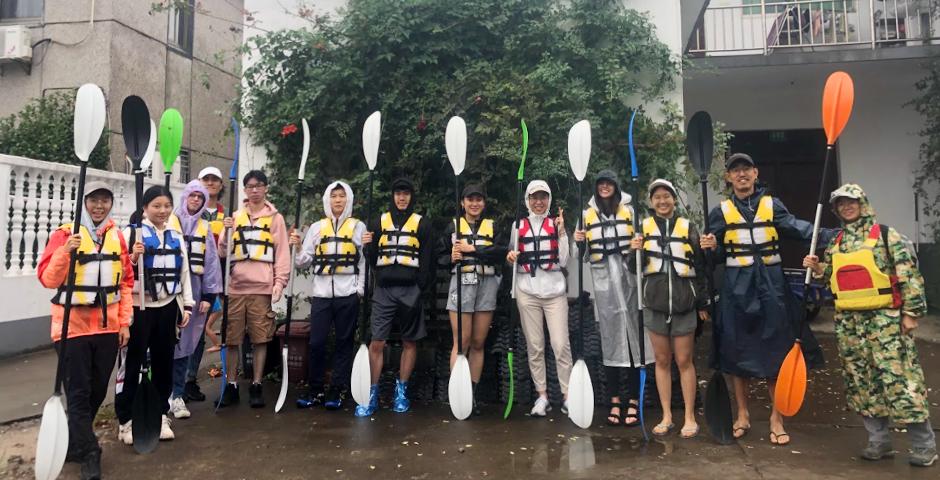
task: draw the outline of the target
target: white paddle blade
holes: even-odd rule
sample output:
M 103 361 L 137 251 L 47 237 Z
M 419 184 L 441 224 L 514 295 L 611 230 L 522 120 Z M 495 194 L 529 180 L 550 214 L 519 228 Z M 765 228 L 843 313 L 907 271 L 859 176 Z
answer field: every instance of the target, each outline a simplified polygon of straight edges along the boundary
M 283 370 L 280 391 L 275 405 L 274 412 L 279 413 L 283 406 L 286 399 L 289 381 L 288 371 L 289 373 L 288 362 L 288 349 L 286 346 L 282 348 L 282 362 Z
M 569 161 L 573 172 L 576 178 L 579 182 L 584 180 L 587 171 L 591 150 L 591 128 L 588 120 L 581 120 L 570 129 L 568 139 L 568 145 Z
M 574 366 L 569 380 L 568 413 L 569 418 L 579 427 L 586 429 L 590 427 L 593 419 L 594 411 L 594 395 L 593 386 L 587 366 L 583 359 L 579 359 Z
M 368 405 L 370 399 L 371 373 L 369 354 L 369 349 L 365 344 L 361 344 L 355 357 L 351 374 L 351 392 L 354 399 L 358 405 Z
M 44 406 L 37 442 L 35 461 L 35 480 L 52 480 L 58 477 L 65 462 L 69 439 L 68 422 L 63 404 L 61 395 L 56 394 L 49 398 Z
M 362 140 L 363 151 L 369 170 L 374 170 L 376 165 L 381 135 L 381 112 L 376 111 L 368 117 L 363 127 Z
M 455 175 L 460 175 L 465 167 L 467 144 L 467 134 L 465 121 L 460 116 L 453 116 L 449 121 L 445 133 L 445 147 L 448 158 L 454 171 Z
M 448 398 L 453 416 L 459 420 L 464 420 L 469 417 L 472 412 L 473 400 L 472 384 L 469 365 L 468 361 L 465 355 L 458 355 L 450 376 L 448 388 Z
M 106 106 L 103 93 L 97 85 L 91 84 L 84 84 L 78 90 L 75 101 L 73 131 L 74 151 L 76 156 L 83 162 L 87 162 L 91 153 L 100 139 L 106 120 Z
M 147 171 L 151 164 L 155 155 L 155 150 L 157 139 L 157 134 L 156 125 L 151 118 L 150 125 L 150 136 L 147 148 L 141 162 L 140 167 L 141 171 Z
M 303 145 L 302 156 L 299 169 L 298 176 L 298 180 L 301 181 L 304 179 L 305 167 L 308 157 L 309 150 L 310 146 L 310 134 L 308 124 L 306 119 L 302 119 L 303 139 Z

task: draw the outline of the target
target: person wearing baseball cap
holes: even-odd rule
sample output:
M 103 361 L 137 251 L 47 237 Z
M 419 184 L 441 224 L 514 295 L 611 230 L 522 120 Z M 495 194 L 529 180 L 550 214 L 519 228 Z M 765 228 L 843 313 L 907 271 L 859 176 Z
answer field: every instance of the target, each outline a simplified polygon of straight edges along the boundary
M 561 391 L 564 397 L 561 410 L 567 414 L 568 382 L 573 364 L 568 329 L 568 313 L 567 282 L 562 270 L 568 264 L 569 246 L 561 208 L 557 217 L 550 216 L 551 190 L 544 180 L 532 180 L 525 189 L 526 203 L 529 214 L 520 220 L 518 229 L 512 232 L 510 242 L 515 247 L 507 253 L 507 261 L 514 265 L 516 278 L 514 293 L 527 346 L 529 368 L 538 396 L 530 413 L 532 417 L 544 417 L 551 409 L 547 391 L 544 324 L 547 324 L 551 345 L 556 361 L 556 370 Z
M 481 184 L 469 182 L 462 191 L 461 202 L 463 214 L 460 218 L 459 232 L 455 227 L 455 221 L 451 220 L 438 244 L 439 263 L 448 266 L 452 273 L 446 307 L 449 313 L 453 337 L 450 365 L 452 369 L 458 353 L 457 324 L 457 281 L 461 282 L 462 346 L 468 357 L 473 388 L 473 415 L 480 415 L 475 393 L 482 374 L 484 362 L 484 347 L 497 303 L 497 295 L 501 279 L 502 262 L 508 250 L 505 246 L 506 239 L 498 237 L 493 218 L 483 218 L 486 205 L 485 193 Z M 461 262 L 461 270 L 456 272 L 457 262 Z
M 751 379 L 768 379 L 771 408 L 769 442 L 775 445 L 790 444 L 790 436 L 784 429 L 782 414 L 772 406 L 776 377 L 782 363 L 794 342 L 794 326 L 801 325 L 800 339 L 808 368 L 823 365 L 822 353 L 816 340 L 807 326 L 803 325 L 799 302 L 794 296 L 784 275 L 780 247 L 780 238 L 784 237 L 809 243 L 813 235 L 813 224 L 797 218 L 789 212 L 780 199 L 772 196 L 758 182 L 758 169 L 753 159 L 745 153 L 735 153 L 726 160 L 725 180 L 733 193 L 709 213 L 707 221 L 712 233 L 701 236 L 701 248 L 714 252 L 716 261 L 724 261 L 725 269 L 715 317 L 716 347 L 712 362 L 718 369 L 732 377 L 738 414 L 733 425 L 733 436 L 739 438 L 747 434 L 751 426 L 748 405 L 748 390 Z M 831 231 L 824 229 L 819 232 L 822 246 L 831 237 Z
M 59 353 L 70 257 L 77 256 L 74 275 L 76 290 L 72 293 L 67 347 L 64 361 L 65 391 L 68 407 L 69 442 L 66 461 L 81 462 L 81 478 L 101 478 L 101 450 L 93 428 L 93 421 L 106 395 L 119 347 L 127 345 L 132 312 L 134 273 L 125 241 L 110 215 L 113 204 L 113 191 L 106 182 L 92 181 L 86 184 L 79 233 L 72 235 L 73 224 L 64 224 L 52 232 L 44 250 L 37 271 L 38 280 L 44 287 L 56 290 L 51 309 L 51 338 Z

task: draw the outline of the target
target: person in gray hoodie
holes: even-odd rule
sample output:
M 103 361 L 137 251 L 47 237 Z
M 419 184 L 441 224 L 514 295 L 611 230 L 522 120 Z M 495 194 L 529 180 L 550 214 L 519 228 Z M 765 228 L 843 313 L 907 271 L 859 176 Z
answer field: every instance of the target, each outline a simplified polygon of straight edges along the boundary
M 340 409 L 349 389 L 355 331 L 357 323 L 360 299 L 363 295 L 365 262 L 362 252 L 362 237 L 367 228 L 363 222 L 351 216 L 354 197 L 351 187 L 343 181 L 334 181 L 324 190 L 323 201 L 324 218 L 312 224 L 307 230 L 302 246 L 295 256 L 295 267 L 302 269 L 312 265 L 313 283 L 313 297 L 311 302 L 308 392 L 296 400 L 299 409 L 323 404 L 330 411 Z M 335 331 L 334 366 L 329 389 L 324 390 L 324 375 L 327 363 L 326 355 L 328 335 L 332 327 Z M 300 233 L 292 231 L 289 238 L 292 245 L 300 244 Z

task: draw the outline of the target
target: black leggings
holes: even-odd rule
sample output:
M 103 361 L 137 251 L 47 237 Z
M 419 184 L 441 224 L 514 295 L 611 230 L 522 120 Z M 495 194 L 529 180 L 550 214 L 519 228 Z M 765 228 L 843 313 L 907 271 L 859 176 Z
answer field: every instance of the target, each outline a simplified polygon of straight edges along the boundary
M 628 403 L 623 397 L 630 400 L 635 400 L 639 398 L 640 377 L 638 368 L 634 367 L 618 367 L 604 366 L 606 381 L 607 395 L 609 398 L 616 397 L 621 397 L 621 403 Z M 622 376 L 626 376 L 626 391 L 623 390 L 624 384 Z
M 69 451 L 81 458 L 94 451 L 101 451 L 93 427 L 93 421 L 106 395 L 118 349 L 118 334 L 108 333 L 68 338 L 66 348 L 66 357 L 63 362 L 65 378 L 65 391 L 68 409 Z M 61 347 L 61 342 L 55 342 L 55 348 L 58 353 Z
M 125 364 L 125 375 L 122 392 L 115 397 L 115 409 L 120 423 L 124 424 L 132 418 L 132 406 L 138 383 L 138 378 L 141 366 L 145 362 L 148 348 L 150 352 L 151 380 L 160 396 L 164 415 L 169 409 L 168 400 L 172 390 L 173 364 L 174 349 L 177 341 L 176 332 L 176 325 L 180 317 L 179 305 L 175 299 L 162 307 L 148 308 L 142 311 L 134 307 L 134 320 L 130 328 L 130 336 Z

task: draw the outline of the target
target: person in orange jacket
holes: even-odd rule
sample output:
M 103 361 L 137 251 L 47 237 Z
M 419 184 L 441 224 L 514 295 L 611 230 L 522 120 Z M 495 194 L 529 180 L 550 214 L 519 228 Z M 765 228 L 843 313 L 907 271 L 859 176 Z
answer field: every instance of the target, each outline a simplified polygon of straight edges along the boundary
M 120 231 L 110 216 L 114 193 L 105 182 L 94 181 L 87 184 L 80 221 L 80 233 L 72 235 L 72 224 L 62 225 L 51 234 L 38 267 L 38 279 L 44 287 L 56 290 L 51 309 L 51 336 L 57 352 L 61 354 L 61 334 L 67 286 L 66 282 L 71 255 L 79 257 L 75 269 L 75 288 L 72 296 L 67 345 L 63 364 L 68 412 L 69 443 L 66 461 L 81 462 L 81 478 L 99 478 L 101 450 L 93 429 L 93 420 L 105 397 L 119 347 L 127 345 L 132 314 L 132 296 L 134 277 L 127 246 Z

